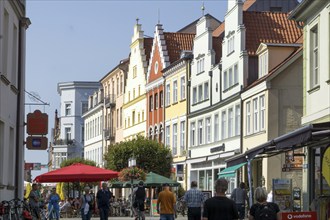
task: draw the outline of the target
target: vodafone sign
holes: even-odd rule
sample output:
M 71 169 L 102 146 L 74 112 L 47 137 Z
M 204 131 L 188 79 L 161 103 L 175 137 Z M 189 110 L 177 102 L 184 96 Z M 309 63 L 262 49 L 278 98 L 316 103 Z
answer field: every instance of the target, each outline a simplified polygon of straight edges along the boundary
M 317 220 L 317 213 L 315 212 L 283 212 L 282 214 L 281 212 L 282 218 L 282 220 Z

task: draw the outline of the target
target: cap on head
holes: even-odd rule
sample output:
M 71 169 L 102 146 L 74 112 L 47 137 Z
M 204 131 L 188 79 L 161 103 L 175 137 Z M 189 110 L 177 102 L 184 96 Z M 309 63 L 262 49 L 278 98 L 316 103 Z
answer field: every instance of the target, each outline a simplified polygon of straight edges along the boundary
M 144 184 L 143 180 L 142 182 L 141 180 L 138 184 L 139 186 L 143 186 Z

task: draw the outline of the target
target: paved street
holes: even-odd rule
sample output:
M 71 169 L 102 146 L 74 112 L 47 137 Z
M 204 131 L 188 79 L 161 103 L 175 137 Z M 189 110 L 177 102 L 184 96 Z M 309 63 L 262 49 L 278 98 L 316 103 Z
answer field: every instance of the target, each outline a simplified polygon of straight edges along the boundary
M 108 220 L 132 220 L 135 218 L 127 217 L 109 217 Z M 147 216 L 146 219 L 147 220 L 159 220 L 159 217 L 151 217 Z M 81 220 L 81 218 L 60 218 L 63 220 Z M 185 220 L 188 218 L 185 216 L 186 217 L 178 216 L 177 220 Z M 99 220 L 99 218 L 92 218 L 92 220 Z

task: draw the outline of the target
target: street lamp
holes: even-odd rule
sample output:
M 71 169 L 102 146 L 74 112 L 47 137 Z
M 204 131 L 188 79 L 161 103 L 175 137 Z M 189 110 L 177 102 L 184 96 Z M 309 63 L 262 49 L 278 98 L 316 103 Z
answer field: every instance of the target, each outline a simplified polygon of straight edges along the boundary
M 133 217 L 133 186 L 134 172 L 134 168 L 136 165 L 136 160 L 134 156 L 130 157 L 132 158 L 129 158 L 128 162 L 128 166 L 133 168 L 133 174 L 130 175 L 131 181 L 131 217 Z

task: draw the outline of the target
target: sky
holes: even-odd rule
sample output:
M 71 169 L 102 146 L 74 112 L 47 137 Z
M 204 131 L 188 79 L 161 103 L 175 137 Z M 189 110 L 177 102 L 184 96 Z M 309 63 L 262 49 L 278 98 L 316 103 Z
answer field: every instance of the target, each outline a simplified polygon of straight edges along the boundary
M 165 32 L 175 32 L 201 17 L 202 13 L 201 7 L 204 2 L 205 12 L 223 22 L 227 6 L 227 0 L 191 1 L 164 1 L 150 0 L 146 1 L 78 0 L 27 0 L 27 15 L 32 23 L 27 30 L 26 43 L 26 91 L 38 95 L 42 101 L 50 105 L 26 105 L 26 114 L 38 109 L 49 115 L 49 122 L 48 141 L 51 141 L 50 131 L 54 126 L 54 111 L 60 108 L 60 97 L 56 90 L 58 82 L 81 81 L 98 81 L 118 64 L 120 60 L 128 57 L 130 50 L 130 44 L 134 26 L 138 17 L 145 35 L 152 36 L 158 19 L 163 26 Z M 39 151 L 25 150 L 25 162 L 47 164 L 48 160 L 47 151 Z M 39 171 L 32 171 L 32 179 L 39 175 L 48 171 L 46 168 Z M 26 96 L 26 103 L 36 102 Z

